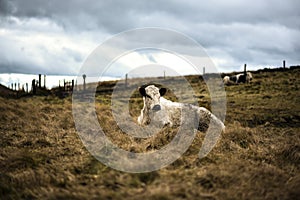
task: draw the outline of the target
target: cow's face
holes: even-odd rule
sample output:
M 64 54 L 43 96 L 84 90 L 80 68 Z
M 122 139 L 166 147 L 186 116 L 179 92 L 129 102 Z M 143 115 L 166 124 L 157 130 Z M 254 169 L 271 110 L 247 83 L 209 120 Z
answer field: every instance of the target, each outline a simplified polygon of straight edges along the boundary
M 251 82 L 253 78 L 251 73 L 249 72 L 247 72 L 247 77 L 246 77 L 248 82 Z
M 150 86 L 144 87 L 139 88 L 140 95 L 141 94 L 144 98 L 144 103 L 148 110 L 158 111 L 161 110 L 160 101 L 160 97 L 164 95 L 166 92 L 166 88 L 159 88 L 153 85 L 148 85 Z

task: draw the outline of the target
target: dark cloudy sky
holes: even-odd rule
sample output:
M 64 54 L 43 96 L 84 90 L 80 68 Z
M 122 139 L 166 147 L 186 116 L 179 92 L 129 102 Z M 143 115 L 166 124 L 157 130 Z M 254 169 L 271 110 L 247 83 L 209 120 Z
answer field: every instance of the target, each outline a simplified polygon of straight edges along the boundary
M 70 0 L 66 1 L 56 0 L 45 1 L 41 0 L 0 0 L 0 73 L 17 73 L 76 74 L 89 54 L 100 44 L 112 36 L 128 29 L 148 27 L 158 27 L 172 29 L 187 35 L 195 40 L 204 47 L 220 71 L 228 71 L 241 70 L 244 63 L 248 63 L 249 69 L 277 66 L 281 66 L 282 60 L 287 60 L 287 65 L 295 65 L 300 64 L 300 0 L 250 0 L 235 1 L 231 0 L 223 1 L 176 0 L 170 1 L 163 0 L 143 1 L 116 0 L 106 1 Z

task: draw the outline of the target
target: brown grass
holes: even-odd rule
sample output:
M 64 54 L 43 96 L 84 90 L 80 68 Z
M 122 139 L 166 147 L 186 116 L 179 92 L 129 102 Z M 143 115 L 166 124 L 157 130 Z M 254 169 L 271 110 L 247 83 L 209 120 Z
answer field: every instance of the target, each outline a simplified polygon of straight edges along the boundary
M 76 132 L 72 115 L 72 105 L 71 98 L 60 99 L 54 96 L 13 99 L 0 98 L 0 199 L 295 199 L 300 197 L 300 144 L 300 104 L 299 100 L 300 70 L 297 68 L 293 70 L 254 73 L 254 83 L 247 85 L 235 85 L 226 87 L 227 100 L 226 132 L 221 138 L 216 146 L 208 156 L 200 160 L 197 156 L 205 134 L 199 132 L 190 147 L 184 155 L 172 164 L 158 171 L 149 173 L 131 174 L 114 170 L 102 164 L 92 157 L 82 144 Z M 170 141 L 176 133 L 176 129 L 164 128 L 159 136 L 149 139 L 133 139 L 119 130 L 111 115 L 110 108 L 110 96 L 106 93 L 98 94 L 96 108 L 99 120 L 104 129 L 111 134 L 107 135 L 120 147 L 131 151 L 142 152 L 159 149 Z M 209 95 L 205 86 L 195 75 L 187 77 L 196 92 L 199 104 L 209 107 L 210 103 Z M 130 115 L 135 119 L 139 113 L 142 101 L 136 93 L 131 99 Z

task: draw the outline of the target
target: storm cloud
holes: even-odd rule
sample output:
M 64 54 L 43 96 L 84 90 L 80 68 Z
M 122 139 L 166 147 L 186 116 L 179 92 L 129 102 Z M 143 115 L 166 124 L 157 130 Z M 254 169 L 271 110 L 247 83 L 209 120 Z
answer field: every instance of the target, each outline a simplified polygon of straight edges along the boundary
M 160 0 L 156 1 L 131 1 L 127 0 L 99 1 L 73 0 L 68 1 L 12 0 L 0 0 L 0 73 L 36 73 L 59 74 L 76 74 L 89 54 L 102 42 L 114 35 L 130 29 L 148 27 L 158 27 L 170 29 L 183 33 L 192 38 L 204 47 L 209 55 L 221 71 L 228 71 L 241 70 L 244 63 L 247 63 L 250 69 L 281 65 L 282 60 L 286 60 L 288 65 L 296 65 L 300 63 L 300 11 L 300 2 L 296 0 L 244 1 L 203 1 L 191 0 L 183 1 L 179 0 L 167 1 Z M 170 42 L 175 44 L 179 41 L 173 41 L 169 38 Z M 154 57 L 149 56 L 154 61 Z

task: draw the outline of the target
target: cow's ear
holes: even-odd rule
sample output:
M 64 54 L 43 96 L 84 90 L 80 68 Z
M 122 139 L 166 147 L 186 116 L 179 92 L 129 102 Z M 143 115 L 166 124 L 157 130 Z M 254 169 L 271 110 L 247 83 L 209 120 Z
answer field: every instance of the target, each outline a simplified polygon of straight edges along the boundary
M 160 96 L 166 95 L 164 94 L 168 91 L 167 90 L 166 88 L 160 88 L 159 92 L 160 94 Z
M 146 96 L 146 91 L 144 87 L 140 87 L 139 90 L 139 91 L 142 96 Z

